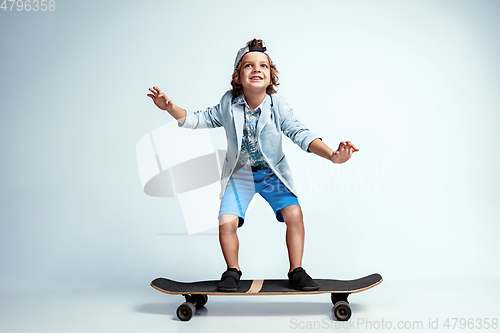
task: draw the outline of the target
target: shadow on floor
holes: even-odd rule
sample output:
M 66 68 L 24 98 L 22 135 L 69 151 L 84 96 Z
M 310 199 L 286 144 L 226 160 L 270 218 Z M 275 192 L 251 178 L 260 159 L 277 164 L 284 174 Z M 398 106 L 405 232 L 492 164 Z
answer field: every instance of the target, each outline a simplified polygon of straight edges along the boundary
M 209 316 L 212 317 L 246 317 L 285 316 L 300 316 L 319 315 L 323 314 L 329 316 L 334 320 L 336 320 L 332 314 L 333 304 L 329 302 L 247 302 L 236 300 L 233 302 L 210 302 L 210 299 L 204 308 L 196 310 L 195 317 Z M 183 299 L 179 297 L 179 303 L 154 303 L 141 305 L 135 308 L 135 311 L 143 313 L 172 316 L 172 320 L 178 320 L 176 313 L 177 307 L 183 303 Z M 359 314 L 366 310 L 366 305 L 350 303 L 351 308 L 353 313 Z

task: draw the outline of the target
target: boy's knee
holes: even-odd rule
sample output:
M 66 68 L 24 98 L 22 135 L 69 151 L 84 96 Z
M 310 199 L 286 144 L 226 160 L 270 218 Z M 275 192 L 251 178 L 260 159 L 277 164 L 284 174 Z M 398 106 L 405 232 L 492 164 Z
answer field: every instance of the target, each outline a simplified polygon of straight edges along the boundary
M 238 216 L 229 214 L 224 214 L 219 217 L 219 232 L 227 233 L 230 232 L 236 232 L 237 228 L 238 228 L 239 218 Z
M 291 205 L 284 208 L 280 211 L 286 224 L 299 224 L 303 222 L 303 215 L 300 206 L 296 205 Z

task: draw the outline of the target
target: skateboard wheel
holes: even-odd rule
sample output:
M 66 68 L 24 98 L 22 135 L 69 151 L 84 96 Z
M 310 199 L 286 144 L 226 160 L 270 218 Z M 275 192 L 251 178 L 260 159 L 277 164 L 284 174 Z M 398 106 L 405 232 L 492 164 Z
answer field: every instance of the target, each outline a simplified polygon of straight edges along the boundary
M 333 310 L 333 312 L 338 321 L 346 321 L 350 318 L 352 313 L 349 304 L 345 301 L 339 301 L 335 303 Z
M 208 300 L 208 296 L 203 294 L 194 294 L 190 296 L 192 297 L 191 298 L 190 302 L 194 304 L 196 308 L 196 309 L 200 309 L 204 307 Z
M 195 306 L 191 303 L 190 302 L 186 302 L 182 304 L 177 308 L 177 317 L 182 321 L 189 321 L 194 315 L 196 311 L 196 310 Z
M 203 294 L 199 294 L 198 297 L 199 297 L 199 301 L 197 303 L 196 308 L 199 309 L 203 307 L 208 301 L 208 296 Z

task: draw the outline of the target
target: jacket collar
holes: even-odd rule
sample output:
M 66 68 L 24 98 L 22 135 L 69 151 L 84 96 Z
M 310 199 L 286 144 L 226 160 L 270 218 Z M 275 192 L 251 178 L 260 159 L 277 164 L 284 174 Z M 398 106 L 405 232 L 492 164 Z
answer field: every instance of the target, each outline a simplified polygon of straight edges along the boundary
M 246 100 L 243 93 L 241 94 L 233 100 L 232 104 L 245 105 L 249 106 L 248 105 L 246 102 Z M 269 94 L 267 94 L 266 93 L 265 98 L 261 104 L 259 106 L 262 108 L 260 109 L 264 109 L 266 106 L 271 105 L 271 98 Z
M 262 104 L 261 105 L 261 113 L 257 124 L 256 133 L 257 137 L 259 137 L 261 131 L 264 126 L 270 121 L 271 117 L 272 99 L 270 95 L 266 94 L 265 98 Z

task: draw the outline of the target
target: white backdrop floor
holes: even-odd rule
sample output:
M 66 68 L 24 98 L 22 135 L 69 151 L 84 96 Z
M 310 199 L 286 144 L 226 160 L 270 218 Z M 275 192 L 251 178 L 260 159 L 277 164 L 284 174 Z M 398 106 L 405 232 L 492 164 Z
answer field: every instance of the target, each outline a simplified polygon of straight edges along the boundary
M 0 295 L 0 332 L 208 332 L 238 332 L 329 331 L 404 331 L 433 332 L 499 331 L 500 307 L 500 281 L 436 281 L 404 282 L 385 279 L 382 284 L 372 289 L 349 297 L 353 314 L 349 322 L 337 322 L 332 314 L 332 305 L 328 294 L 316 295 L 276 296 L 211 296 L 205 307 L 197 312 L 190 322 L 180 322 L 175 315 L 176 308 L 184 301 L 182 296 L 162 294 L 145 284 L 144 288 L 132 290 L 84 290 L 69 292 L 56 291 L 22 292 L 3 291 Z

